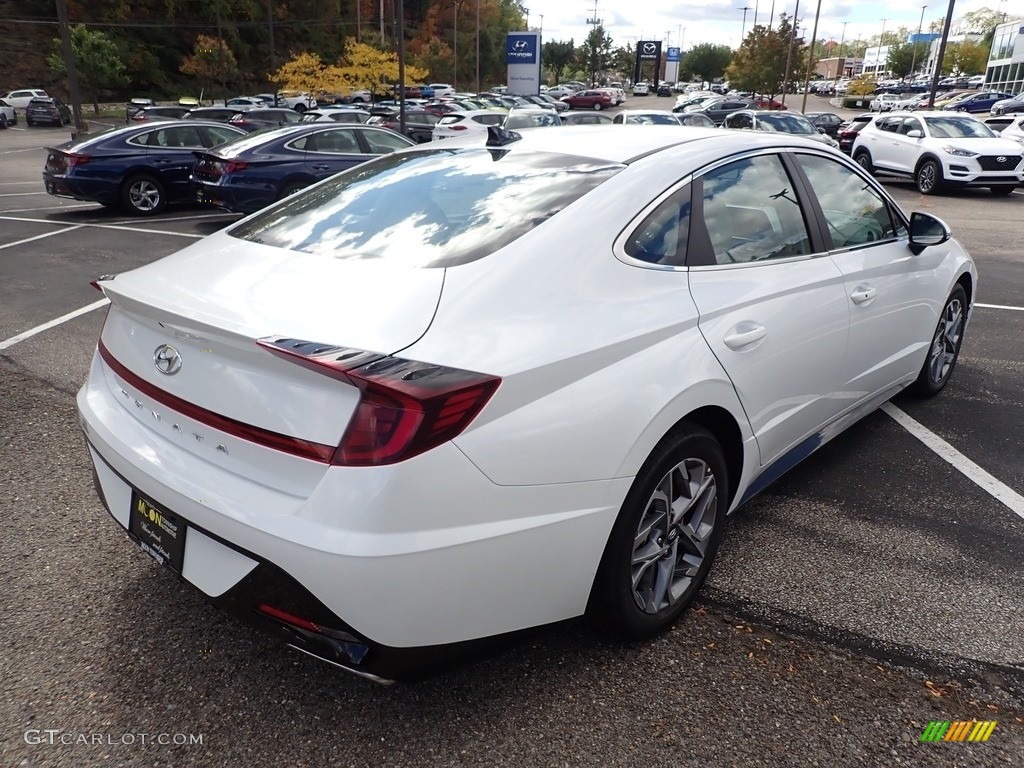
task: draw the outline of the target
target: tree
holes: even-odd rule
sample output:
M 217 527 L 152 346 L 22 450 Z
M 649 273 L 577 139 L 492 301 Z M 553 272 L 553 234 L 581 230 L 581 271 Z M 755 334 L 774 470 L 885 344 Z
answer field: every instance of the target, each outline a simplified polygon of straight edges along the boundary
M 204 35 L 198 35 L 191 56 L 186 56 L 180 67 L 182 73 L 192 75 L 198 78 L 204 91 L 214 82 L 234 78 L 238 70 L 237 62 L 233 53 L 224 40 Z
M 102 31 L 90 31 L 82 24 L 70 26 L 71 46 L 79 78 L 92 98 L 95 114 L 99 112 L 99 89 L 114 87 L 127 83 L 124 64 L 121 60 L 117 44 Z M 46 60 L 50 67 L 58 76 L 66 73 L 60 38 L 54 38 L 52 46 L 52 51 Z
M 591 30 L 583 44 L 577 50 L 577 62 L 581 69 L 588 73 L 588 83 L 594 84 L 597 79 L 597 74 L 609 68 L 613 40 L 606 32 L 603 25 L 598 24 Z
M 792 22 L 785 14 L 781 14 L 777 25 L 772 30 L 759 24 L 753 28 L 736 53 L 726 70 L 726 75 L 732 87 L 740 90 L 754 92 L 772 98 L 781 92 L 786 72 L 792 32 Z M 801 43 L 794 41 L 790 68 L 792 72 L 803 71 L 804 47 Z
M 923 65 L 926 61 L 929 47 L 929 43 L 913 43 L 903 42 L 889 46 L 886 68 L 895 77 L 903 79 L 912 74 L 911 70 L 915 63 Z
M 724 74 L 733 57 L 732 49 L 726 45 L 717 45 L 709 43 L 700 43 L 687 52 L 681 64 L 682 69 L 692 73 L 702 80 L 710 82 Z
M 350 39 L 346 44 L 343 61 L 338 68 L 342 88 L 350 90 L 366 89 L 375 94 L 387 93 L 399 82 L 397 53 L 384 51 L 367 44 Z M 407 64 L 405 68 L 406 83 L 414 83 L 426 80 L 430 72 L 426 70 Z
M 954 74 L 978 74 L 985 71 L 988 59 L 988 46 L 967 40 L 960 42 L 949 44 L 945 54 L 945 59 Z
M 569 41 L 551 41 L 543 44 L 542 53 L 542 62 L 551 74 L 555 84 L 559 83 L 565 70 L 573 60 L 575 49 L 574 42 L 571 38 Z
M 272 80 L 284 89 L 301 91 L 313 94 L 324 92 L 332 92 L 341 88 L 342 76 L 337 66 L 325 64 L 316 53 L 305 52 L 295 55 L 272 74 Z
M 627 80 L 631 80 L 636 58 L 636 51 L 635 47 L 631 42 L 614 49 L 611 54 L 609 63 L 610 69 L 622 76 Z

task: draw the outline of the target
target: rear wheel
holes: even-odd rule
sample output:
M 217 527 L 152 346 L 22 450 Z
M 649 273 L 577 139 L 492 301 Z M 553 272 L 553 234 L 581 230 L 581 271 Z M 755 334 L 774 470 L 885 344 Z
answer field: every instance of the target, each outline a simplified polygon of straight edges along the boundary
M 993 195 L 1000 196 L 1007 196 L 1011 194 L 1017 186 L 1014 185 L 1004 185 L 1000 186 L 994 186 L 990 187 L 990 190 Z
M 593 109 L 596 111 L 601 111 L 603 107 L 601 102 L 597 102 L 593 105 Z
M 724 521 L 729 504 L 727 470 L 721 447 L 710 433 L 695 425 L 683 425 L 658 445 L 637 476 L 623 504 L 605 549 L 587 609 L 590 616 L 615 634 L 630 638 L 648 637 L 669 628 L 693 600 L 707 576 L 721 540 Z
M 874 173 L 873 165 L 870 154 L 867 150 L 861 149 L 855 154 L 854 159 L 867 173 L 872 174 Z
M 6 115 L 0 112 L 0 129 L 6 129 L 8 126 Z
M 928 195 L 935 194 L 941 189 L 942 181 L 942 172 L 938 163 L 934 160 L 929 159 L 920 164 L 915 174 L 915 182 L 918 190 L 921 194 Z
M 156 214 L 164 208 L 166 203 L 166 196 L 162 184 L 154 177 L 144 174 L 137 174 L 128 178 L 123 184 L 121 196 L 123 205 L 130 213 L 143 216 Z
M 288 183 L 281 188 L 278 199 L 282 199 L 290 196 L 300 191 L 309 185 L 308 182 L 300 181 L 294 181 Z

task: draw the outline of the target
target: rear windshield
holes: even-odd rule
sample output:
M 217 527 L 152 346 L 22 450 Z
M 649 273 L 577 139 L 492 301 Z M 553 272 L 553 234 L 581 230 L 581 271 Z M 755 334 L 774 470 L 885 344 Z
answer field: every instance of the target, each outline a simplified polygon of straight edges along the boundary
M 446 267 L 473 261 L 500 249 L 536 227 L 622 169 L 622 165 L 588 158 L 550 153 L 521 153 L 481 148 L 435 149 L 390 155 L 359 166 L 229 229 L 229 235 L 254 242 L 348 260 L 386 260 L 418 267 Z

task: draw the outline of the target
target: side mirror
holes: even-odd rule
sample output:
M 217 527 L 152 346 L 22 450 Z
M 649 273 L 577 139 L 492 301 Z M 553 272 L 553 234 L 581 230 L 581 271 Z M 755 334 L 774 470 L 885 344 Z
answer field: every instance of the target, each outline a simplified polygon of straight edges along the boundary
M 827 133 L 826 132 L 826 129 L 823 127 L 818 127 L 817 129 L 818 133 L 823 134 Z
M 918 129 L 913 129 L 907 133 L 908 138 L 918 139 L 923 137 L 923 132 Z
M 914 211 L 911 216 L 909 242 L 911 251 L 916 255 L 920 253 L 927 247 L 939 245 L 949 240 L 951 236 L 951 232 L 948 226 L 940 219 L 930 214 Z

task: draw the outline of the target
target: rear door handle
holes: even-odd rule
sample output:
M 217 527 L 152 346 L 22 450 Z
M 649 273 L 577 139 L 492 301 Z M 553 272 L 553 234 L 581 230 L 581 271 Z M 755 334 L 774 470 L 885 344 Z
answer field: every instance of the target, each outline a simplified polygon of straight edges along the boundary
M 736 351 L 752 346 L 767 336 L 767 330 L 763 325 L 750 321 L 743 321 L 734 327 L 724 338 L 724 343 L 731 349 Z
M 863 284 L 856 287 L 850 295 L 852 300 L 855 304 L 862 305 L 868 303 L 877 296 L 877 289 L 869 285 Z
M 326 171 L 331 170 L 331 167 L 328 165 L 312 165 L 313 169 L 319 171 Z

